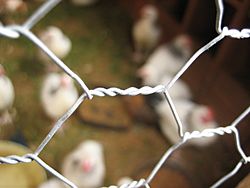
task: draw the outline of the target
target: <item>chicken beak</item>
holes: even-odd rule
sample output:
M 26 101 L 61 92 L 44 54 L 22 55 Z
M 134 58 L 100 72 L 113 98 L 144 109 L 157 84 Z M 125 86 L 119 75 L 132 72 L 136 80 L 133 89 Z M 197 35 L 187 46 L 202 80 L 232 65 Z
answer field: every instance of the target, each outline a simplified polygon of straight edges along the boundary
M 214 113 L 212 109 L 210 108 L 208 108 L 207 111 L 206 116 L 205 114 L 202 118 L 202 122 L 207 123 L 213 120 L 214 120 Z
M 69 86 L 71 81 L 69 77 L 67 76 L 63 76 L 61 79 L 61 86 L 64 87 L 68 87 Z
M 83 161 L 82 167 L 83 171 L 87 173 L 91 171 L 92 169 L 92 165 L 90 161 L 88 160 L 84 160 L 86 161 Z
M 5 71 L 1 66 L 0 68 L 0 76 L 1 76 L 5 75 Z

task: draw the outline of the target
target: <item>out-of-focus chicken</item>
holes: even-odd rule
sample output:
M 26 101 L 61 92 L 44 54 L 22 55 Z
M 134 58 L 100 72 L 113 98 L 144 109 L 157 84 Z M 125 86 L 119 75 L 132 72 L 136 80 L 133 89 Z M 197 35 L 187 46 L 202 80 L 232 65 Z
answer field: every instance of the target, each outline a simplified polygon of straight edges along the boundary
M 39 37 L 42 42 L 59 58 L 62 59 L 66 57 L 70 51 L 72 45 L 70 40 L 58 27 L 52 26 L 50 26 L 43 31 L 39 33 Z M 51 71 L 52 70 L 56 70 L 58 69 L 57 66 L 50 61 L 50 59 L 47 54 L 46 54 L 41 50 L 39 48 L 38 55 L 39 59 L 46 63 L 47 69 Z
M 155 85 L 159 84 L 162 78 L 166 75 L 172 76 L 176 74 L 189 58 L 191 56 L 192 52 L 192 41 L 189 36 L 185 35 L 179 35 L 171 42 L 167 44 L 161 46 L 156 49 L 150 56 L 144 65 L 137 71 L 137 75 L 142 79 L 145 85 Z
M 101 186 L 102 186 L 105 175 L 105 169 L 103 149 L 102 145 L 99 142 L 91 140 L 90 140 L 82 142 L 74 151 L 72 151 L 65 159 L 62 168 L 62 174 L 74 183 L 80 188 L 97 188 Z
M 23 0 L 0 0 L 0 13 L 12 13 L 19 10 L 25 10 L 27 9 L 26 5 Z
M 212 109 L 207 106 L 198 104 L 188 100 L 175 100 L 174 103 L 179 116 L 181 121 L 183 125 L 183 132 L 201 131 L 207 129 L 216 128 L 217 124 L 214 117 Z M 175 121 L 169 106 L 167 102 L 163 101 L 155 107 L 156 111 L 159 116 L 160 127 L 164 135 L 168 138 L 171 143 L 175 144 L 180 141 L 180 136 L 179 138 L 177 124 Z M 198 146 L 203 146 L 208 145 L 214 142 L 217 137 L 213 136 L 208 138 L 193 139 L 189 141 L 189 143 Z
M 160 30 L 156 23 L 158 18 L 158 12 L 156 8 L 152 5 L 146 5 L 142 8 L 141 13 L 141 17 L 135 23 L 132 30 L 132 34 L 134 45 L 135 50 L 134 54 L 134 58 L 135 62 L 140 62 L 144 60 L 149 53 L 157 44 L 159 40 L 160 36 Z
M 43 108 L 45 112 L 51 119 L 55 121 L 61 117 L 76 101 L 78 98 L 78 93 L 76 88 L 74 85 L 72 78 L 67 75 L 64 73 L 51 73 L 47 74 L 43 83 L 41 93 L 41 100 Z
M 9 111 L 11 108 L 13 104 L 15 96 L 14 89 L 13 85 L 11 81 L 7 76 L 5 72 L 5 70 L 1 64 L 0 66 L 0 124 L 2 125 L 12 123 L 12 117 Z

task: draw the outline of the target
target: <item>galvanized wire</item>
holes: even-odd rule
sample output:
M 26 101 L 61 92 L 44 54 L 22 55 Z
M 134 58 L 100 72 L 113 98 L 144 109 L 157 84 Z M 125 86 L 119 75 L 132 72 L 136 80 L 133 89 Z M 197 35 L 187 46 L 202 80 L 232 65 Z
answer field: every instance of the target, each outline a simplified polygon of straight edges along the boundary
M 91 99 L 95 96 L 101 97 L 108 96 L 127 95 L 131 96 L 140 95 L 147 95 L 155 93 L 161 93 L 165 94 L 167 102 L 168 102 L 178 127 L 180 138 L 181 136 L 181 141 L 168 149 L 156 165 L 146 180 L 141 178 L 139 181 L 134 181 L 129 184 L 125 184 L 119 187 L 122 188 L 136 188 L 143 187 L 150 188 L 150 183 L 162 166 L 173 153 L 176 150 L 190 139 L 198 139 L 204 137 L 209 137 L 217 135 L 232 134 L 234 133 L 236 146 L 238 151 L 242 158 L 233 170 L 224 176 L 213 185 L 210 187 L 214 188 L 218 187 L 231 177 L 237 173 L 241 166 L 250 162 L 250 157 L 246 155 L 241 146 L 240 137 L 237 126 L 250 112 L 250 106 L 241 114 L 227 127 L 220 127 L 213 129 L 206 129 L 202 131 L 183 132 L 182 123 L 173 103 L 172 99 L 168 92 L 168 91 L 195 61 L 200 55 L 226 37 L 229 37 L 239 39 L 250 38 L 250 29 L 246 28 L 241 30 L 234 29 L 230 29 L 226 26 L 222 28 L 222 22 L 224 11 L 223 0 L 216 0 L 217 13 L 216 20 L 216 30 L 218 34 L 214 39 L 194 53 L 192 57 L 188 60 L 167 85 L 159 85 L 155 87 L 143 86 L 145 87 L 139 88 L 131 87 L 126 89 L 122 89 L 114 87 L 110 88 L 97 88 L 90 90 L 86 85 L 83 80 L 68 67 L 35 35 L 30 31 L 34 25 L 38 22 L 58 4 L 59 4 L 61 0 L 49 0 L 30 16 L 24 24 L 20 25 L 14 25 L 4 26 L 0 25 L 0 35 L 8 38 L 15 39 L 19 38 L 21 34 L 24 36 L 47 54 L 57 66 L 70 76 L 80 85 L 83 90 L 83 92 L 78 99 L 66 113 L 60 118 L 35 151 L 34 153 L 30 153 L 23 156 L 12 155 L 4 157 L 0 157 L 0 164 L 8 164 L 27 163 L 35 161 L 44 168 L 70 187 L 74 188 L 78 187 L 65 177 L 56 171 L 39 158 L 39 155 L 56 133 L 63 125 L 66 120 L 70 117 L 85 99 Z M 110 188 L 115 188 L 118 186 L 110 186 Z

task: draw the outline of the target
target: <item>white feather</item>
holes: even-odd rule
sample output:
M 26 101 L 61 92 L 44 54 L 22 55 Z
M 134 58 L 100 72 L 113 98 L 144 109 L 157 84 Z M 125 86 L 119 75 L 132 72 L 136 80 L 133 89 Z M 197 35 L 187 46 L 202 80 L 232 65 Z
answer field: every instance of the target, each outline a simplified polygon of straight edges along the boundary
M 47 47 L 59 58 L 61 59 L 67 56 L 71 49 L 71 42 L 69 38 L 58 28 L 54 26 L 49 26 L 46 30 L 42 31 L 39 35 L 39 39 L 40 38 L 42 42 L 44 42 Z M 43 51 L 39 50 L 39 57 L 44 61 L 48 61 L 49 59 L 49 58 Z
M 63 73 L 62 74 L 58 73 L 49 73 L 46 77 L 42 85 L 41 98 L 42 105 L 47 115 L 54 120 L 56 120 L 62 116 L 76 101 L 78 98 L 78 93 L 76 88 L 73 83 L 73 81 L 70 77 Z M 63 86 L 61 85 L 62 79 L 68 79 L 68 83 L 69 82 L 67 86 Z
M 155 85 L 159 84 L 162 78 L 167 74 L 171 76 L 172 76 L 178 72 L 191 55 L 191 51 L 190 40 L 187 36 L 183 35 L 180 35 L 172 42 L 168 44 L 158 47 L 150 56 L 144 65 L 137 72 L 138 76 L 142 78 L 144 84 L 147 85 Z
M 13 85 L 11 81 L 7 76 L 5 73 L 4 67 L 1 64 L 0 67 L 0 111 L 1 115 L 0 120 L 1 118 L 1 123 L 5 124 L 11 121 L 11 117 L 8 112 L 8 111 L 12 106 L 14 101 L 15 95 L 14 89 Z
M 135 47 L 135 51 L 139 53 L 148 52 L 154 48 L 158 42 L 159 41 L 160 33 L 160 29 L 157 27 L 156 22 L 158 17 L 158 13 L 156 8 L 151 5 L 145 5 L 142 10 L 142 14 L 141 18 L 137 21 L 135 23 L 132 30 L 132 34 L 134 42 Z
M 22 1 L 24 0 L 5 0 L 4 8 L 6 11 L 7 12 L 13 12 L 17 11 L 18 8 L 22 6 L 24 2 Z
M 2 112 L 11 108 L 14 101 L 15 94 L 14 93 L 14 88 L 11 81 L 7 76 L 3 75 L 1 76 L 0 77 L 0 112 Z

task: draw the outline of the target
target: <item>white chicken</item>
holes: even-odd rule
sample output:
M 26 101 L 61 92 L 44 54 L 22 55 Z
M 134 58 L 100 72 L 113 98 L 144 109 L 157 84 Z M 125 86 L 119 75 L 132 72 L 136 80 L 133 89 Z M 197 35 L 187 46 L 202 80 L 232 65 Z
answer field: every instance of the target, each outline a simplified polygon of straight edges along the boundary
M 62 168 L 62 174 L 67 178 L 77 185 L 80 188 L 96 188 L 102 186 L 105 175 L 105 167 L 104 160 L 103 149 L 102 145 L 98 142 L 93 140 L 89 140 L 82 142 L 76 149 L 65 158 Z
M 142 79 L 146 85 L 156 85 L 160 82 L 164 75 L 168 74 L 168 75 L 172 76 L 176 74 L 188 59 L 191 55 L 192 51 L 192 43 L 190 37 L 186 35 L 178 35 L 172 42 L 168 44 L 163 45 L 157 48 L 150 56 L 144 65 L 137 71 L 137 75 L 142 78 Z
M 76 101 L 78 98 L 78 93 L 76 88 L 74 85 L 73 80 L 69 76 L 64 73 L 48 73 L 43 83 L 41 93 L 41 100 L 43 108 L 44 108 L 45 112 L 51 119 L 56 120 L 60 118 Z
M 181 121 L 183 125 L 183 132 L 201 131 L 205 129 L 209 129 L 216 128 L 217 124 L 214 117 L 212 109 L 207 106 L 198 104 L 188 100 L 183 100 L 175 100 L 174 103 L 179 116 Z M 160 127 L 163 133 L 169 140 L 173 145 L 180 141 L 180 138 L 178 134 L 178 129 L 170 108 L 167 102 L 165 101 L 160 103 L 155 107 L 156 111 L 159 116 L 160 120 Z M 198 146 L 205 146 L 210 144 L 214 142 L 216 138 L 215 136 L 212 137 L 196 139 L 191 139 L 188 143 Z
M 40 40 L 59 58 L 62 59 L 66 57 L 70 51 L 72 46 L 71 41 L 58 27 L 53 26 L 49 26 L 46 30 L 42 31 L 39 35 Z M 46 63 L 47 63 L 48 67 L 46 67 L 50 70 L 55 70 L 57 67 L 53 64 L 50 62 L 50 58 L 41 50 L 39 50 L 38 54 L 40 59 Z
M 136 62 L 140 62 L 144 60 L 144 59 L 148 54 L 157 44 L 159 40 L 160 36 L 160 30 L 156 23 L 158 18 L 158 12 L 156 8 L 152 5 L 146 5 L 142 8 L 141 12 L 141 16 L 139 20 L 135 23 L 132 30 L 132 34 L 134 45 L 135 51 L 134 55 L 134 59 Z
M 2 65 L 0 65 L 0 115 L 0 124 L 2 125 L 12 123 L 12 117 L 9 111 L 11 108 L 13 104 L 15 96 L 14 89 L 13 85 L 10 79 L 6 76 L 5 71 Z
M 10 13 L 11 11 L 11 13 L 17 11 L 18 9 L 22 9 L 25 8 L 26 5 L 25 4 L 23 0 L 0 0 L 0 12 Z
M 94 4 L 99 0 L 71 0 L 74 5 L 79 6 L 89 6 Z

